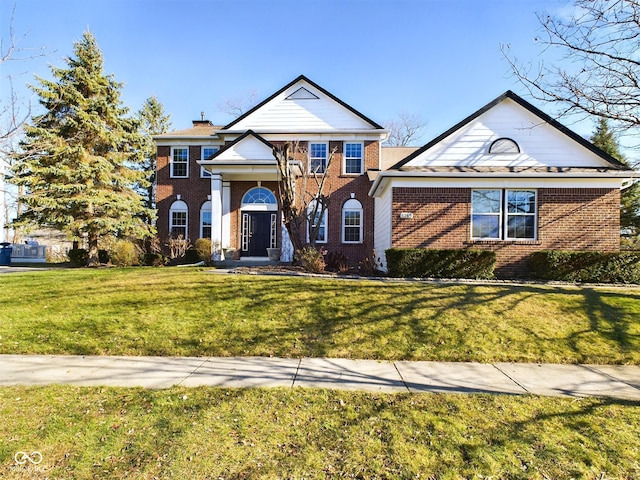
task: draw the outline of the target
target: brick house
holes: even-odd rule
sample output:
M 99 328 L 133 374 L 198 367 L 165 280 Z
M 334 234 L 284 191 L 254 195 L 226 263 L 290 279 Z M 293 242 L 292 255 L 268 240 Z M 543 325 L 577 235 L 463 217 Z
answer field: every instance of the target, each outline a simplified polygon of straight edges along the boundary
M 459 248 L 490 249 L 497 254 L 496 276 L 504 278 L 527 275 L 526 258 L 532 252 L 546 249 L 615 251 L 619 249 L 620 229 L 620 191 L 640 175 L 600 150 L 512 92 L 503 94 L 418 150 L 379 174 L 374 181 L 369 194 L 375 198 L 375 249 L 381 252 L 390 247 Z
M 158 232 L 161 239 L 180 234 L 189 238 L 210 237 L 214 246 L 213 259 L 223 259 L 232 252 L 235 259 L 266 257 L 269 248 L 280 249 L 281 260 L 291 260 L 290 242 L 281 221 L 278 194 L 278 174 L 272 148 L 285 142 L 296 142 L 307 154 L 305 171 L 309 172 L 319 166 L 321 172 L 327 165 L 331 152 L 335 152 L 328 171 L 330 199 L 317 243 L 330 251 L 340 251 L 355 263 L 373 249 L 373 198 L 368 196 L 370 186 L 369 171 L 379 171 L 381 143 L 386 137 L 385 129 L 304 76 L 300 76 L 246 113 L 227 125 L 217 127 L 204 120 L 195 121 L 192 128 L 156 136 L 157 152 L 157 180 L 156 203 L 158 211 Z
M 384 250 L 391 247 L 473 248 L 496 250 L 498 263 L 496 274 L 501 277 L 526 275 L 525 259 L 531 252 L 544 249 L 616 250 L 619 246 L 619 191 L 640 176 L 511 92 L 506 92 L 420 149 L 390 149 L 382 147 L 388 131 L 302 75 L 226 126 L 215 126 L 204 120 L 195 121 L 192 128 L 156 136 L 158 156 L 157 188 L 158 232 L 161 239 L 180 234 L 189 238 L 210 237 L 214 245 L 213 259 L 222 259 L 231 254 L 237 259 L 267 257 L 268 248 L 277 248 L 283 262 L 291 259 L 290 242 L 281 222 L 278 195 L 278 177 L 272 147 L 287 142 L 297 142 L 304 147 L 306 170 L 325 166 L 331 151 L 335 154 L 328 173 L 330 200 L 317 243 L 328 250 L 344 253 L 353 263 L 376 251 L 384 263 Z

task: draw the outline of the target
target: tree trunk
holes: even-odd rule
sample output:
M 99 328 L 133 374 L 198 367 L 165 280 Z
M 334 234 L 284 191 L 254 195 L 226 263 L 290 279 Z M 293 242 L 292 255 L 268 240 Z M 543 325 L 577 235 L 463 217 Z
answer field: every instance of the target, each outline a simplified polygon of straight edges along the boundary
M 92 232 L 88 237 L 88 261 L 87 266 L 96 266 L 100 264 L 98 250 L 98 236 Z

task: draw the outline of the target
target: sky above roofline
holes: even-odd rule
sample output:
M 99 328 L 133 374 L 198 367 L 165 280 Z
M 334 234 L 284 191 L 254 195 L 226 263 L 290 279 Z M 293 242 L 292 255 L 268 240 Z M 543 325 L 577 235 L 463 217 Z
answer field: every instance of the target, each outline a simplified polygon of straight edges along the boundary
M 32 95 L 24 86 L 34 82 L 34 75 L 51 78 L 49 65 L 64 67 L 64 57 L 72 55 L 73 45 L 87 29 L 95 36 L 105 58 L 105 71 L 124 83 L 122 101 L 135 112 L 150 95 L 156 95 L 171 116 L 173 130 L 189 129 L 192 120 L 200 119 L 200 111 L 216 125 L 225 125 L 234 119 L 218 109 L 228 99 L 245 99 L 253 93 L 257 104 L 302 74 L 375 122 L 384 124 L 402 112 L 419 115 L 427 124 L 418 145 L 426 143 L 508 89 L 528 99 L 525 90 L 512 75 L 501 49 L 508 46 L 516 58 L 535 67 L 541 60 L 554 61 L 534 40 L 541 30 L 535 13 L 563 14 L 572 3 L 562 0 L 226 0 L 1 0 L 0 5 L 0 26 L 5 43 L 13 10 L 13 30 L 24 49 L 47 47 L 47 56 L 2 64 L 3 93 L 6 89 L 6 75 L 12 74 L 14 85 L 25 99 Z M 568 126 L 581 135 L 589 135 L 594 125 L 584 123 Z M 553 116 L 552 104 L 535 105 Z

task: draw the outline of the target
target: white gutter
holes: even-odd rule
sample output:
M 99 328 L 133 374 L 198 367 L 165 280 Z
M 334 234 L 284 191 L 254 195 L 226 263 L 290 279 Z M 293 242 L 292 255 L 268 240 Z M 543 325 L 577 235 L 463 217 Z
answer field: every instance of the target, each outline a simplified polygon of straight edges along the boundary
M 380 172 L 374 181 L 368 193 L 369 197 L 374 197 L 384 180 L 388 178 L 405 178 L 409 179 L 414 178 L 550 178 L 559 179 L 566 178 L 621 178 L 627 180 L 622 183 L 622 189 L 627 188 L 630 184 L 634 182 L 634 178 L 640 179 L 640 171 L 626 170 L 609 170 L 601 172 L 531 172 L 524 171 L 518 172 L 429 172 L 389 170 Z

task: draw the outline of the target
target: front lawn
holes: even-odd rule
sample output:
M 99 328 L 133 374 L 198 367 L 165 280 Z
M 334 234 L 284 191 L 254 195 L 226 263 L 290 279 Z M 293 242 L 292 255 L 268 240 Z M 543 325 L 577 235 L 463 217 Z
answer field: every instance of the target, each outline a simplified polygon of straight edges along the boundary
M 161 390 L 52 386 L 48 387 L 7 387 L 0 389 L 0 477 L 15 479 L 39 478 L 110 479 L 324 479 L 331 478 L 404 479 L 429 478 L 438 479 L 640 479 L 640 419 L 638 404 L 598 399 L 572 399 L 487 395 L 391 394 L 295 389 L 250 389 L 176 388 Z M 17 465 L 14 456 L 18 452 L 41 452 L 42 463 Z
M 454 361 L 640 364 L 640 287 L 587 288 L 539 286 L 402 283 L 311 278 L 212 274 L 201 268 L 136 268 L 132 269 L 76 269 L 8 274 L 0 277 L 0 353 L 124 355 L 331 357 Z

